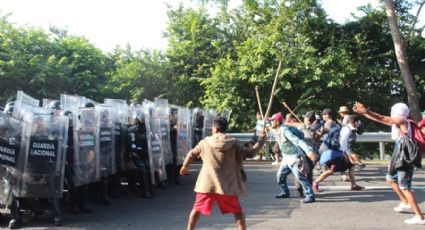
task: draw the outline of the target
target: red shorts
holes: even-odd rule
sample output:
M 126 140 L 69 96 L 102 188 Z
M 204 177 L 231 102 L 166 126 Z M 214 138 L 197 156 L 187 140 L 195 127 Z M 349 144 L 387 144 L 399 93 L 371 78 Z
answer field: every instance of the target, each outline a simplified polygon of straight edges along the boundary
M 238 197 L 239 196 L 223 195 L 215 193 L 196 193 L 196 200 L 193 208 L 198 211 L 205 215 L 209 216 L 213 207 L 214 201 L 217 201 L 219 207 L 222 213 L 222 214 L 231 213 L 237 214 L 242 212 L 242 209 L 239 202 Z

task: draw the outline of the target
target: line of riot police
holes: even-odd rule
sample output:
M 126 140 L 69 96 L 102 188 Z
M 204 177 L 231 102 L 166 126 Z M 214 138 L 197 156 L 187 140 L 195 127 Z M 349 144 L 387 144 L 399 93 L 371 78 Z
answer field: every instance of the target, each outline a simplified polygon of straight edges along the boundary
M 39 106 L 40 101 L 18 90 L 16 100 L 7 104 L 0 116 L 0 204 L 10 211 L 9 228 L 17 228 L 28 219 L 34 219 L 50 208 L 55 226 L 62 225 L 62 207 L 65 203 L 72 214 L 90 213 L 94 210 L 88 205 L 94 202 L 104 205 L 110 205 L 110 198 L 118 198 L 129 193 L 150 199 L 154 197 L 154 187 L 161 189 L 180 184 L 178 171 L 188 151 L 206 136 L 211 135 L 211 123 L 217 112 L 211 109 L 205 110 L 169 105 L 167 100 L 157 98 L 153 101 L 144 100 L 142 104 L 127 105 L 125 100 L 115 99 L 105 99 L 102 104 L 81 96 L 62 94 L 59 100 L 43 99 L 43 107 Z M 4 215 L 0 213 L 0 219 L 5 219 Z

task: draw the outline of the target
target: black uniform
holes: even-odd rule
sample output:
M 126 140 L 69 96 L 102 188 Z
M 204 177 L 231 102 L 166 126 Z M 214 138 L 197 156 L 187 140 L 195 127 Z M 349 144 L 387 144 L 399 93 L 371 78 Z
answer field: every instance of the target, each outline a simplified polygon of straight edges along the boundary
M 151 177 L 149 161 L 148 146 L 146 132 L 146 127 L 144 121 L 137 121 L 136 124 L 128 129 L 127 149 L 130 157 L 137 169 L 137 173 L 138 179 L 140 186 L 141 197 L 148 198 L 152 198 L 153 196 L 152 184 Z

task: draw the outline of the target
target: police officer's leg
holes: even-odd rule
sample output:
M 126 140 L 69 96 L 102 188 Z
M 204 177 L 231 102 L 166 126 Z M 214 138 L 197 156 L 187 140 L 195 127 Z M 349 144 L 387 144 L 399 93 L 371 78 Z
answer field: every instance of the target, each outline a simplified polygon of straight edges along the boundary
M 90 185 L 86 184 L 78 187 L 77 186 L 78 195 L 78 199 L 79 207 L 81 212 L 91 213 L 94 211 L 89 207 L 88 203 L 89 195 L 89 186 Z
M 114 199 L 118 199 L 119 198 L 119 194 L 118 191 L 120 184 L 120 180 L 119 173 L 117 170 L 116 174 L 110 175 L 108 177 L 108 193 L 110 197 Z
M 177 185 L 181 185 L 180 178 L 180 173 L 179 173 L 182 166 L 183 165 L 177 165 L 175 168 L 174 176 L 175 180 L 174 178 L 174 183 Z
M 15 229 L 19 227 L 22 223 L 22 214 L 20 208 L 21 207 L 20 200 L 16 197 L 14 197 L 11 204 L 10 209 L 11 215 L 11 219 L 8 227 L 11 229 Z
M 50 201 L 52 210 L 53 219 L 54 223 L 55 226 L 59 226 L 62 225 L 62 213 L 60 203 L 60 199 L 57 197 L 53 197 L 49 199 L 51 200 Z
M 175 165 L 171 163 L 166 165 L 167 182 L 169 186 L 173 186 L 174 182 L 174 175 Z
M 149 186 L 150 181 L 146 172 L 147 171 L 142 168 L 139 171 L 138 169 L 139 177 L 140 188 L 141 192 L 140 197 L 146 198 L 150 199 L 153 198 L 152 190 Z
M 97 183 L 99 194 L 100 203 L 104 205 L 110 205 L 110 202 L 108 198 L 107 191 L 108 190 L 107 177 L 105 176 L 106 177 L 101 177 L 100 181 L 98 182 Z

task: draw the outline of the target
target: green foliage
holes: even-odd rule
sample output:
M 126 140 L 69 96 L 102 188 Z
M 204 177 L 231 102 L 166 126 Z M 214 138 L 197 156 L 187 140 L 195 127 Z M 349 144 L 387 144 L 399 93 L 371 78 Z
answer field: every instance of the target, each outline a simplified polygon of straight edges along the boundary
M 158 97 L 168 98 L 171 103 L 179 105 L 211 107 L 221 110 L 226 107 L 232 110 L 230 131 L 244 131 L 254 125 L 255 113 L 258 109 L 255 93 L 255 85 L 260 87 L 261 102 L 264 111 L 268 102 L 278 62 L 282 62 L 277 90 L 274 96 L 273 113 L 278 111 L 287 112 L 282 105 L 283 100 L 292 108 L 309 96 L 315 95 L 314 99 L 306 101 L 296 112 L 301 114 L 308 110 L 320 110 L 326 107 L 337 109 L 342 105 L 350 105 L 357 100 L 362 101 L 381 112 L 388 113 L 389 104 L 399 101 L 406 101 L 406 95 L 395 56 L 389 27 L 385 13 L 381 8 L 373 9 L 370 5 L 359 8 L 365 14 L 346 24 L 338 24 L 329 19 L 316 0 L 244 0 L 240 7 L 229 11 L 227 0 L 200 0 L 198 8 L 186 8 L 182 6 L 168 11 L 169 23 L 164 35 L 168 40 L 168 47 L 165 51 L 147 50 L 132 50 L 129 46 L 124 48 L 118 47 L 109 54 L 103 53 L 84 38 L 68 35 L 67 31 L 52 27 L 49 32 L 27 27 L 18 27 L 9 23 L 6 16 L 0 19 L 0 100 L 2 104 L 14 97 L 18 89 L 38 98 L 58 98 L 60 93 L 77 94 L 101 101 L 105 98 L 121 98 L 131 102 Z M 416 29 L 410 34 L 408 46 L 409 60 L 422 99 L 425 93 L 425 65 L 425 43 L 421 29 Z M 413 5 L 406 1 L 394 1 L 400 18 L 400 27 L 404 35 L 408 34 L 414 18 L 409 12 Z M 380 130 L 382 126 L 368 125 L 370 130 Z M 216 13 L 210 14 L 206 7 L 216 7 Z M 423 109 L 425 101 L 421 100 Z

